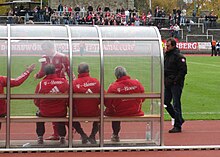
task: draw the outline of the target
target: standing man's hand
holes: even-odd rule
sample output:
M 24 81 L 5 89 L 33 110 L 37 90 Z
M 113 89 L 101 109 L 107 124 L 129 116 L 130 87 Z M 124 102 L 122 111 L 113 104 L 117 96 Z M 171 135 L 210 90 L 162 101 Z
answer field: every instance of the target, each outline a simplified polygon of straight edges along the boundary
M 34 74 L 35 81 L 37 78 L 38 80 L 38 75 L 36 74 Z
M 26 70 L 30 72 L 30 73 L 35 69 L 36 65 L 34 64 L 29 65 L 31 66 L 27 66 Z

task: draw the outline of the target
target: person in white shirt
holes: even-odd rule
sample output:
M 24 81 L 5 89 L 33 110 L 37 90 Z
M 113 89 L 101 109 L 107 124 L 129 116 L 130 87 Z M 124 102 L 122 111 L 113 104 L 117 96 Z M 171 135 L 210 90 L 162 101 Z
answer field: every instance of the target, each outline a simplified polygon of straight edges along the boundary
M 173 28 L 174 32 L 174 36 L 175 38 L 179 38 L 179 34 L 180 28 L 178 24 L 176 23 Z

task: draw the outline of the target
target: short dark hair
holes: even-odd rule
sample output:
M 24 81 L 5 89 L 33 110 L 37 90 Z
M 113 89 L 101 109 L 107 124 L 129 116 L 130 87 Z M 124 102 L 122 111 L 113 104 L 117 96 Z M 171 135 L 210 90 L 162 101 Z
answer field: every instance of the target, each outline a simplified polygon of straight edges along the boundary
M 127 74 L 126 69 L 125 68 L 121 66 L 117 66 L 114 71 L 115 71 L 115 75 L 117 79 L 121 78 L 122 76 L 126 76 Z
M 84 73 L 88 73 L 89 71 L 89 65 L 87 63 L 83 62 L 81 62 L 78 66 L 78 72 L 79 74 Z
M 172 38 L 168 38 L 166 42 L 170 42 L 171 44 L 171 46 L 175 46 L 176 48 L 176 40 L 175 39 L 171 37 Z
M 52 64 L 47 64 L 44 68 L 45 75 L 54 74 L 55 74 L 55 66 Z

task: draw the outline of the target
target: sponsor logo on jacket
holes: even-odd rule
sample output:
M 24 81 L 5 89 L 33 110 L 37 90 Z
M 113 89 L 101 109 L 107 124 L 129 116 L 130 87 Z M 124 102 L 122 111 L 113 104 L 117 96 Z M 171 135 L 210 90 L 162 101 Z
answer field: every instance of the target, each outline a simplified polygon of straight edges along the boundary
M 85 87 L 83 88 L 94 86 L 96 85 L 96 82 L 91 82 L 89 83 L 85 83 L 81 85 L 82 84 L 78 84 L 75 86 L 79 89 L 81 87 Z
M 53 81 L 44 82 L 45 87 L 47 85 L 56 85 L 63 84 L 63 81 L 57 81 L 51 80 Z
M 137 89 L 137 86 L 132 86 L 130 87 L 126 86 L 122 88 L 117 88 L 117 90 L 120 94 L 121 91 L 131 91 Z

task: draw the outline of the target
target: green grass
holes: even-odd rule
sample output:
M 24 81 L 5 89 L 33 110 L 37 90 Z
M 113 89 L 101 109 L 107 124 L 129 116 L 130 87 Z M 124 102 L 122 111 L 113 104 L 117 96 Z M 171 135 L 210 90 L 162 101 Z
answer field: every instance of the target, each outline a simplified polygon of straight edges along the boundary
M 206 56 L 208 57 L 190 56 L 192 57 L 187 57 L 188 73 L 186 76 L 185 86 L 183 91 L 182 100 L 182 105 L 184 116 L 187 119 L 220 119 L 220 104 L 219 106 L 220 99 L 219 95 L 220 89 L 219 91 L 220 78 L 219 80 L 220 73 L 219 68 L 220 70 L 220 57 L 212 57 Z
M 220 83 L 219 79 L 220 73 L 219 69 L 220 57 L 196 56 L 187 56 L 188 73 L 186 76 L 185 84 L 182 97 L 182 106 L 183 114 L 184 118 L 188 120 L 203 119 L 220 119 L 220 108 L 219 101 L 220 103 L 219 91 L 220 91 L 218 87 Z M 157 82 L 160 78 L 160 73 L 157 59 L 154 59 L 154 71 L 153 75 L 150 71 L 152 66 L 150 57 L 113 57 L 105 56 L 105 64 L 104 87 L 106 91 L 109 85 L 115 80 L 113 71 L 116 65 L 122 65 L 126 67 L 129 74 L 132 78 L 136 78 L 143 83 L 146 91 L 148 92 L 152 90 L 157 93 L 160 89 L 160 84 Z M 39 57 L 12 57 L 12 77 L 15 78 L 21 74 L 24 70 L 25 65 L 28 65 L 32 63 L 36 63 L 37 65 L 36 69 L 31 75 L 26 82 L 19 87 L 12 88 L 12 93 L 21 94 L 34 93 L 36 85 L 41 80 L 34 80 L 33 76 L 38 70 L 40 66 L 38 62 Z M 11 100 L 11 111 L 12 115 L 34 115 L 37 109 L 34 105 L 32 100 Z M 75 74 L 77 65 L 82 61 L 89 63 L 92 77 L 100 78 L 100 59 L 97 57 L 83 57 L 73 57 L 73 64 Z M 0 57 L 0 67 L 1 65 L 0 74 L 2 75 L 6 75 L 6 57 Z M 144 112 L 148 112 L 150 108 L 150 101 L 146 101 L 143 106 Z M 165 120 L 171 119 L 165 110 Z M 151 79 L 155 80 L 154 81 L 153 86 L 150 85 Z

